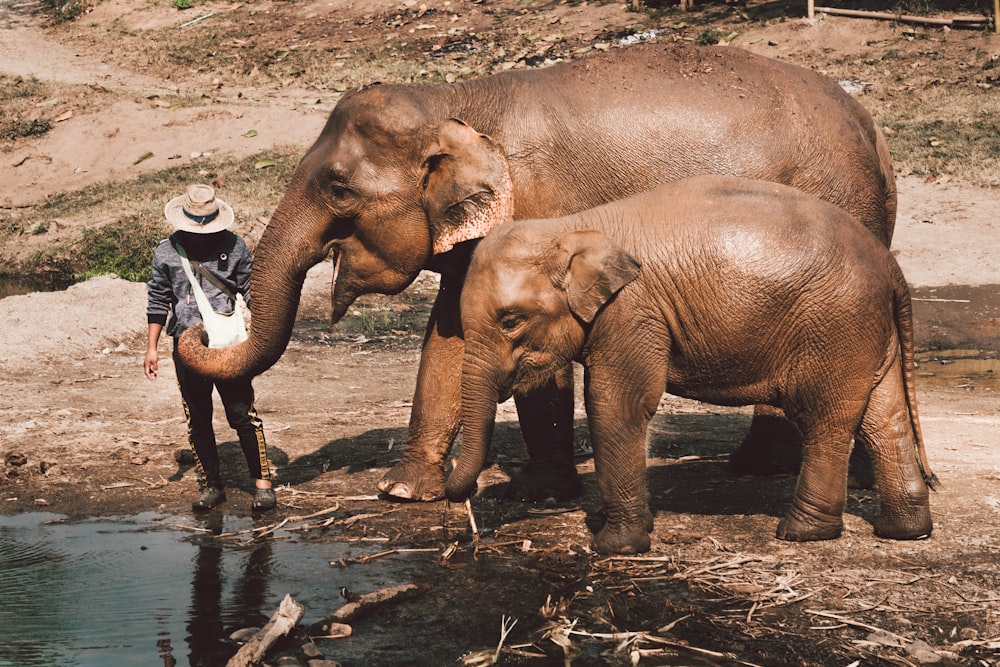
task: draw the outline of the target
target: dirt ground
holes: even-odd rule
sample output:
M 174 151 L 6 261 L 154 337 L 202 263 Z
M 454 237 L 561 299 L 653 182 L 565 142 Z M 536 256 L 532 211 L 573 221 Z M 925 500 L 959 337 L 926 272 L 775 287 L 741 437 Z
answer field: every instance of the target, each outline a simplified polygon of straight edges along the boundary
M 330 331 L 327 319 L 330 266 L 321 264 L 310 273 L 293 340 L 280 362 L 254 382 L 280 489 L 276 521 L 336 507 L 335 517 L 357 517 L 322 535 L 331 540 L 381 535 L 399 547 L 459 547 L 454 567 L 504 562 L 524 574 L 514 590 L 498 581 L 482 584 L 494 612 L 524 611 L 510 642 L 525 647 L 502 658 L 512 664 L 562 664 L 560 641 L 571 643 L 578 664 L 638 664 L 898 665 L 923 663 L 1000 665 L 1000 455 L 997 443 L 1000 262 L 995 260 L 1000 212 L 998 192 L 942 175 L 899 174 L 899 218 L 893 246 L 916 295 L 921 418 L 931 463 L 943 486 L 932 498 L 935 533 L 927 540 L 901 544 L 874 538 L 870 522 L 879 508 L 876 492 L 852 490 L 844 535 L 831 543 L 789 544 L 772 538 L 795 485 L 792 476 L 759 479 L 726 475 L 724 462 L 748 426 L 750 409 L 723 409 L 666 397 L 650 431 L 649 481 L 656 526 L 652 551 L 640 558 L 598 558 L 587 549 L 598 507 L 582 406 L 578 408 L 579 466 L 587 488 L 580 503 L 538 508 L 504 499 L 504 481 L 524 457 L 511 405 L 501 405 L 494 453 L 473 505 L 482 535 L 476 560 L 462 508 L 441 503 L 398 504 L 376 496 L 375 483 L 402 451 L 419 354 L 420 334 L 367 329 L 356 321 Z M 187 513 L 195 489 L 194 470 L 177 453 L 185 448 L 185 431 L 167 349 L 156 383 L 143 378 L 145 286 L 105 276 L 59 291 L 0 299 L 0 513 L 9 514 L 43 509 L 72 516 L 130 515 L 143 511 Z M 47 27 L 30 0 L 0 6 L 0 72 L 113 91 L 105 96 L 83 93 L 53 130 L 0 155 L 0 206 L 29 207 L 47 196 L 166 167 L 172 155 L 210 151 L 250 156 L 266 145 L 308 145 L 319 133 L 336 91 L 302 90 L 295 81 L 236 76 L 232 85 L 209 67 L 161 68 L 151 40 L 142 54 L 109 42 L 110 25 L 133 36 L 211 13 L 236 12 L 244 3 L 209 2 L 187 13 L 137 0 L 106 0 L 72 23 Z M 507 8 L 529 30 L 560 34 L 549 43 L 581 44 L 637 24 L 636 14 L 612 3 L 428 2 L 250 2 L 259 21 L 273 12 L 277 29 L 258 39 L 288 46 L 314 38 L 308 26 L 337 26 L 324 39 L 377 48 L 395 31 L 448 35 L 447 25 L 492 25 L 487 9 Z M 832 17 L 813 21 L 796 16 L 744 28 L 730 45 L 842 72 L 844 59 L 880 41 L 902 50 L 912 43 L 892 23 Z M 251 487 L 230 430 L 218 422 L 232 511 L 248 510 Z M 1000 56 L 1000 40 L 975 32 L 935 28 L 942 61 L 979 48 Z M 367 302 L 388 311 L 425 308 L 436 278 L 427 273 L 403 295 Z M 479 602 L 441 590 L 429 593 L 456 626 Z M 212 94 L 208 106 L 158 104 L 161 94 Z M 406 664 L 445 664 L 433 658 Z

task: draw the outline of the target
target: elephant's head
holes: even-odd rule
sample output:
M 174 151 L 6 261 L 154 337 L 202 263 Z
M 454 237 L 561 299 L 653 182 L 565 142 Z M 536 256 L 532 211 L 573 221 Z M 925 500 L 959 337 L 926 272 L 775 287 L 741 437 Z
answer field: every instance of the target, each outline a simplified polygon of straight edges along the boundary
M 513 217 L 512 186 L 505 156 L 498 144 L 457 119 L 438 119 L 403 86 L 376 86 L 345 96 L 334 110 L 319 138 L 301 160 L 284 195 L 255 250 L 251 284 L 253 322 L 248 341 L 226 349 L 207 349 L 200 326 L 181 336 L 179 348 L 184 361 L 197 372 L 217 379 L 257 375 L 275 363 L 288 345 L 307 269 L 332 254 L 335 268 L 331 290 L 333 323 L 339 320 L 358 296 L 373 292 L 393 294 L 405 289 L 435 256 L 449 252 L 457 244 L 483 237 L 492 227 Z
M 586 230 L 550 234 L 543 231 L 553 225 L 548 221 L 516 222 L 497 229 L 477 246 L 463 287 L 461 305 L 465 344 L 462 379 L 463 442 L 461 452 L 447 481 L 446 493 L 451 500 L 463 500 L 473 489 L 490 445 L 497 404 L 513 394 L 522 395 L 544 384 L 581 352 L 591 325 L 602 308 L 627 284 L 639 276 L 640 264 L 601 232 Z

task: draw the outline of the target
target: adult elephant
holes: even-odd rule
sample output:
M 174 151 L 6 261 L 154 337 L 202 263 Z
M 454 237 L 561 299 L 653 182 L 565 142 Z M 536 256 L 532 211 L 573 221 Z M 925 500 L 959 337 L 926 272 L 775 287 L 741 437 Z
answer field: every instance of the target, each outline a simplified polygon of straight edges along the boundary
M 360 294 L 400 292 L 424 269 L 441 272 L 441 286 L 426 329 L 404 459 L 379 482 L 380 490 L 402 499 L 431 500 L 443 497 L 446 455 L 460 428 L 460 374 L 464 347 L 458 300 L 472 247 L 496 223 L 507 171 L 489 152 L 477 152 L 469 135 L 487 134 L 502 148 L 509 162 L 515 219 L 553 217 L 583 210 L 692 174 L 721 173 L 786 183 L 846 208 L 888 246 L 895 223 L 896 191 L 887 144 L 867 111 L 834 82 L 812 71 L 733 48 L 648 44 L 605 52 L 547 68 L 507 72 L 449 85 L 375 85 L 343 95 L 317 140 L 304 156 L 257 247 L 251 287 L 254 298 L 252 331 L 246 343 L 224 349 L 208 349 L 195 329 L 179 341 L 182 358 L 196 371 L 217 379 L 261 374 L 278 360 L 289 342 L 306 270 L 333 253 L 332 320 L 337 322 Z M 580 491 L 572 453 L 573 377 L 568 366 L 542 389 L 517 399 L 519 421 L 529 454 L 521 488 L 528 499 L 572 497 Z M 758 408 L 749 435 L 731 461 L 745 471 L 766 458 L 769 444 L 795 435 L 776 412 Z

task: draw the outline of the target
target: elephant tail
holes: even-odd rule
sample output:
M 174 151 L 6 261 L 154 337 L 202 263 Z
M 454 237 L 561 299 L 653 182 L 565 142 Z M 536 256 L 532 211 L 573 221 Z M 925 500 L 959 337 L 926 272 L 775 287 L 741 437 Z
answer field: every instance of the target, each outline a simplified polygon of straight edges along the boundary
M 910 292 L 901 270 L 893 258 L 891 262 L 894 275 L 894 317 L 900 345 L 902 370 L 905 389 L 905 398 L 917 449 L 917 460 L 923 477 L 929 488 L 935 489 L 940 485 L 940 481 L 930 469 L 919 419 L 916 398 L 912 306 Z

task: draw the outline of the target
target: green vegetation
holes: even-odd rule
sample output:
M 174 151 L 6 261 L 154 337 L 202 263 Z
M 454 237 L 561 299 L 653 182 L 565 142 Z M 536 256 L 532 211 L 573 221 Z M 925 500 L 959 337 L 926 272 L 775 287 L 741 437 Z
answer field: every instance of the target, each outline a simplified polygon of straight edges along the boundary
M 717 44 L 723 36 L 721 32 L 712 28 L 705 28 L 698 36 L 695 41 L 696 44 L 706 46 Z
M 75 277 L 79 279 L 86 279 L 96 275 L 113 273 L 124 279 L 134 281 L 145 281 L 149 279 L 151 250 L 164 236 L 164 226 L 158 221 L 152 221 L 151 216 L 135 214 L 127 216 L 111 224 L 92 229 L 84 229 L 81 242 L 82 250 L 82 259 L 86 268 Z
M 85 0 L 44 0 L 49 10 L 49 14 L 57 21 L 71 21 L 77 18 L 87 11 L 89 7 L 96 3 L 96 0 L 91 1 Z
M 52 125 L 49 121 L 36 119 L 26 120 L 18 118 L 0 120 L 0 141 L 12 141 L 16 139 L 44 134 L 51 130 Z

